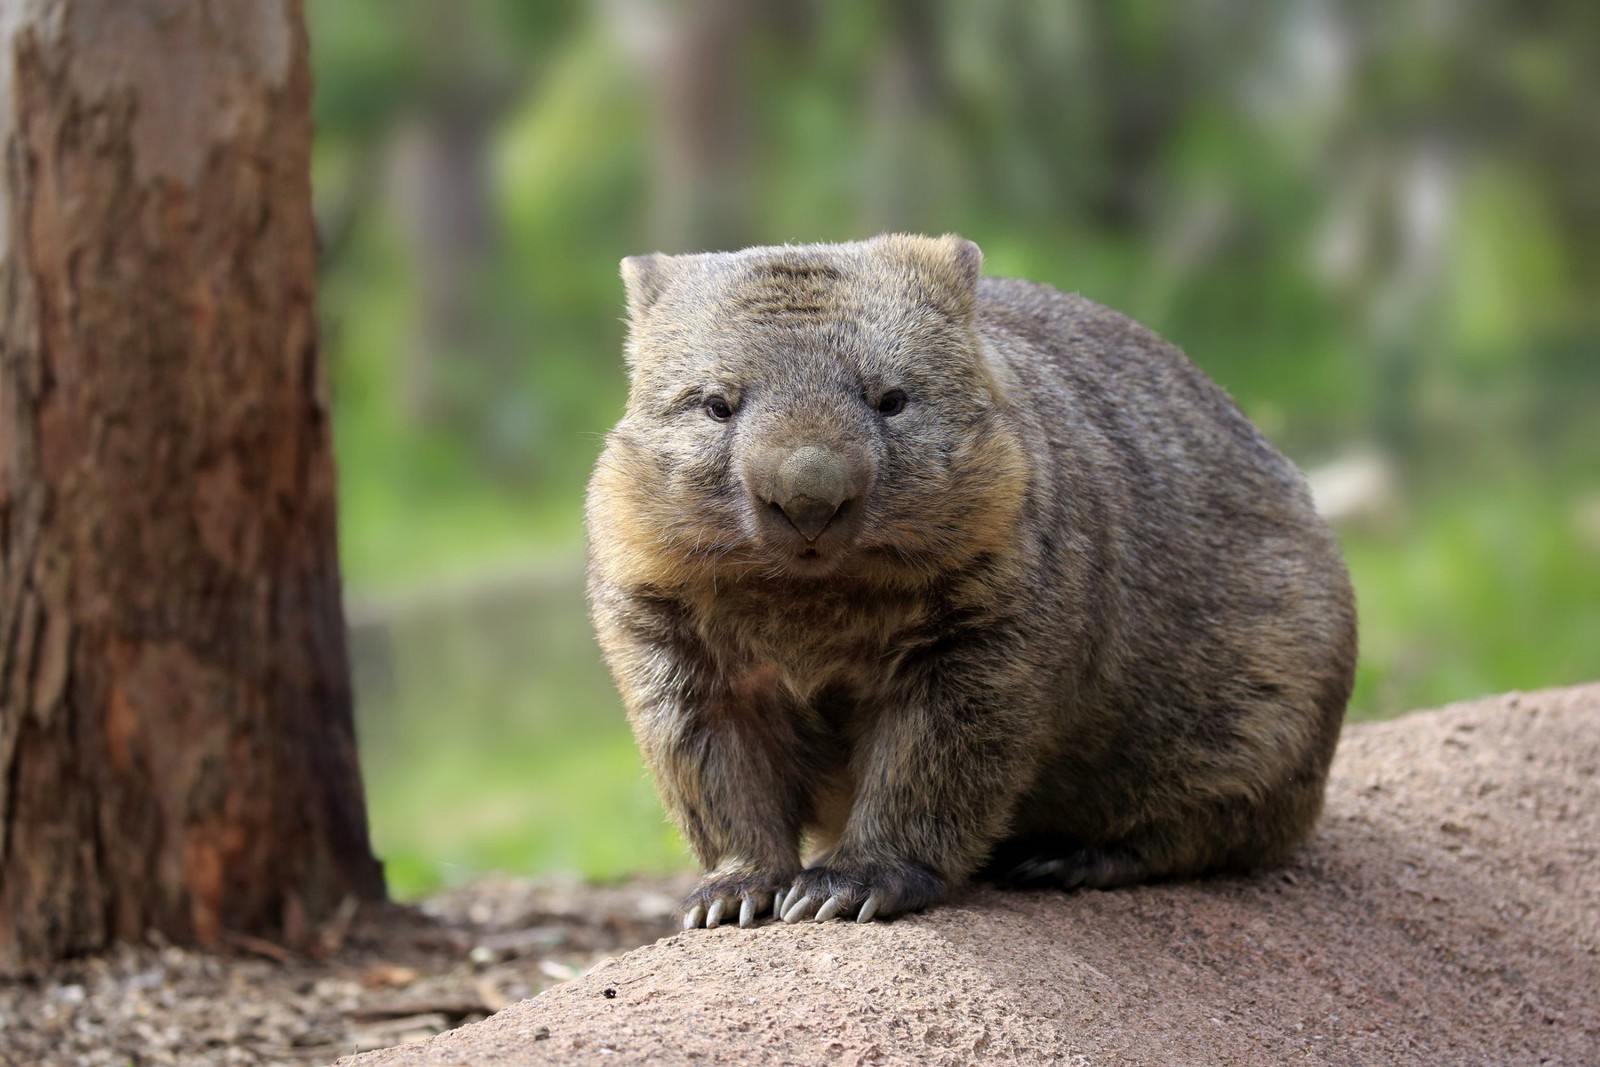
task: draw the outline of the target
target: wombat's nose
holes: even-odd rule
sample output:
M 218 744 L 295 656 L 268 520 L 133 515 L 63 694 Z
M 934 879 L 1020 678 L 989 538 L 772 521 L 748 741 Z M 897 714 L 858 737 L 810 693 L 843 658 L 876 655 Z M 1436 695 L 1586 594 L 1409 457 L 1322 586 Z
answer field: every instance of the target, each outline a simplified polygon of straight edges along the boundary
M 784 502 L 779 505 L 792 524 L 809 540 L 815 540 L 837 514 L 838 506 L 822 500 L 802 496 Z
M 855 494 L 857 478 L 851 464 L 844 456 L 823 448 L 809 446 L 798 449 L 785 458 L 779 466 L 774 482 L 771 500 L 807 540 L 815 540 Z

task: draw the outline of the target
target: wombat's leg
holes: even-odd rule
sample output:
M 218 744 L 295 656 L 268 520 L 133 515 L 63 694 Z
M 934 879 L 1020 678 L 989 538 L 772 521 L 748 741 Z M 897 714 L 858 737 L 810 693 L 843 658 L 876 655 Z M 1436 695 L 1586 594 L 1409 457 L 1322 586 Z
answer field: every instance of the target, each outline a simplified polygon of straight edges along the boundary
M 676 602 L 668 598 L 628 594 L 599 583 L 591 588 L 598 632 L 641 751 L 649 765 L 664 807 L 709 873 L 684 902 L 685 926 L 717 925 L 737 915 L 742 925 L 752 923 L 799 870 L 799 829 L 809 794 L 803 789 L 804 757 L 773 674 L 755 669 L 729 672 L 706 648 Z
M 702 701 L 670 701 L 635 719 L 636 736 L 653 770 L 663 802 L 708 873 L 684 901 L 684 928 L 717 926 L 737 915 L 740 926 L 749 926 L 772 905 L 779 889 L 789 885 L 798 869 L 799 830 L 806 797 L 799 774 L 798 743 L 789 733 L 787 720 L 736 694 L 715 693 Z
M 851 815 L 835 850 L 801 873 L 782 904 L 785 922 L 851 916 L 862 922 L 920 908 L 944 898 L 951 883 L 966 876 L 988 852 L 1002 831 L 1017 796 L 1029 784 L 1044 722 L 1032 693 L 1007 683 L 1005 653 L 981 644 L 987 669 L 967 674 L 951 663 L 908 689 L 922 701 L 884 710 L 857 755 L 859 787 Z
M 672 740 L 666 758 L 657 763 L 657 779 L 663 798 L 707 873 L 684 901 L 684 928 L 715 927 L 737 914 L 740 926 L 748 926 L 771 907 L 779 890 L 789 884 L 798 870 L 799 828 L 803 798 L 791 766 L 778 759 L 771 738 L 746 721 L 693 724 Z

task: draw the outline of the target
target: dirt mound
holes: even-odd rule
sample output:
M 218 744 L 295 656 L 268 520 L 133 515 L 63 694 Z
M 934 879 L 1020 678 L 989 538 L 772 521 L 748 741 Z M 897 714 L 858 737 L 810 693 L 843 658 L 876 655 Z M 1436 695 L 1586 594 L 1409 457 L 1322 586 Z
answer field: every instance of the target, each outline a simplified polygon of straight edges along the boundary
M 973 891 L 950 906 L 888 924 L 771 925 L 680 934 L 600 964 L 586 975 L 475 1023 L 422 1042 L 338 1061 L 347 1066 L 616 1062 L 955 1064 L 989 1060 L 1071 1064 L 1452 1063 L 1597 1063 L 1600 1053 L 1600 685 L 1499 698 L 1349 729 L 1335 765 L 1327 817 L 1290 868 L 1255 877 L 1062 895 Z

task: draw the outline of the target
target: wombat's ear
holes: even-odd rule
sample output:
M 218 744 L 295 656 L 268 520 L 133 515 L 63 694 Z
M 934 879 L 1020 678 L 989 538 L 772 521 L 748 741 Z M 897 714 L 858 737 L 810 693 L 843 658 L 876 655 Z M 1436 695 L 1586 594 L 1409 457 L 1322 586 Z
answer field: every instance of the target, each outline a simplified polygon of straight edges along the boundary
M 936 238 L 913 236 L 893 236 L 882 239 L 890 253 L 911 268 L 927 296 L 958 319 L 970 319 L 975 307 L 977 286 L 982 263 L 982 252 L 975 243 L 952 234 Z
M 983 259 L 983 253 L 976 243 L 954 234 L 946 234 L 938 240 L 950 257 L 959 287 L 971 293 L 975 294 Z
M 971 315 L 975 304 L 977 286 L 981 270 L 983 256 L 978 244 L 954 234 L 947 234 L 937 239 L 937 245 L 943 260 L 938 276 L 941 290 L 948 300 L 953 311 L 965 317 Z
M 668 273 L 667 264 L 669 257 L 657 253 L 625 257 L 621 262 L 621 274 L 624 282 L 630 318 L 638 319 L 658 301 Z

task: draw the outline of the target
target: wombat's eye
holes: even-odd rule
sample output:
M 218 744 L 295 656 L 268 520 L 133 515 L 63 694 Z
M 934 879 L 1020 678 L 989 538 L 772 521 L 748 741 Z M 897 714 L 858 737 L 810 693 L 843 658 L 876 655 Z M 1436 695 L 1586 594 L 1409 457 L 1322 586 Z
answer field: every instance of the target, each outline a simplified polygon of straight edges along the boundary
M 703 406 L 705 411 L 710 418 L 719 422 L 728 420 L 733 415 L 733 408 L 724 397 L 714 395 L 706 399 Z
M 883 394 L 879 399 L 876 405 L 876 410 L 882 415 L 892 417 L 902 412 L 906 406 L 908 397 L 904 391 L 897 389 L 892 389 Z

